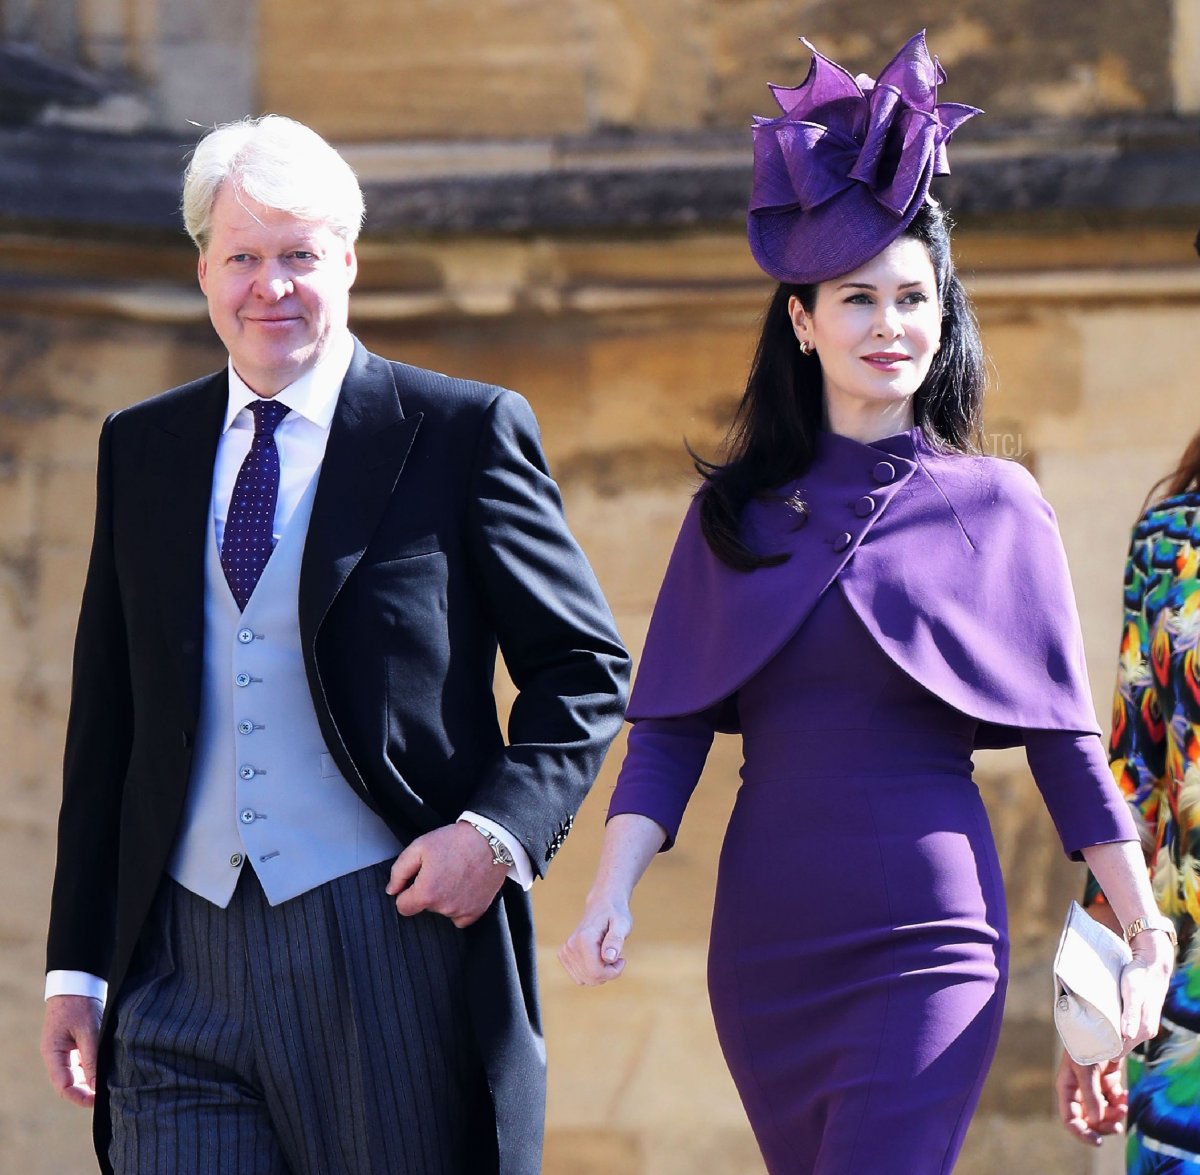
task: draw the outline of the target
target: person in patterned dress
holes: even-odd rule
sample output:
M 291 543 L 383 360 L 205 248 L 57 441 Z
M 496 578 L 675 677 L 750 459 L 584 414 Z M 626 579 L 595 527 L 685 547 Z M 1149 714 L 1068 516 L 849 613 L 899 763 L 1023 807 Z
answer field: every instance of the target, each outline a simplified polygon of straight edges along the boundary
M 1177 962 L 1164 1007 L 1160 1034 L 1128 1058 L 1123 1081 L 1118 1060 L 1101 1076 L 1101 1096 L 1091 1104 L 1089 1140 L 1127 1130 L 1126 1164 L 1129 1175 L 1200 1175 L 1200 938 L 1195 932 L 1200 916 L 1200 550 L 1200 437 L 1197 433 L 1185 451 L 1175 472 L 1156 486 L 1134 529 L 1124 577 L 1124 615 L 1109 744 L 1110 765 L 1138 826 L 1159 909 L 1174 922 L 1178 937 Z M 1093 916 L 1111 926 L 1116 924 L 1095 878 L 1089 877 L 1086 903 Z M 1065 1057 L 1059 1072 L 1059 1094 L 1076 1086 L 1072 1064 Z

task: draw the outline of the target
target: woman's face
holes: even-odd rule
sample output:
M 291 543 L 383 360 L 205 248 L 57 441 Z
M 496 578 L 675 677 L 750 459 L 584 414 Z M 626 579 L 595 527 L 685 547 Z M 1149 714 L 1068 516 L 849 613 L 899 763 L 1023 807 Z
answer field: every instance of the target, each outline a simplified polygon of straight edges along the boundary
M 903 236 L 855 271 L 818 285 L 813 310 L 809 314 L 794 296 L 788 306 L 797 340 L 810 345 L 821 363 L 826 421 L 831 431 L 869 441 L 913 426 L 912 398 L 924 380 L 940 344 L 941 318 L 934 267 L 923 243 Z

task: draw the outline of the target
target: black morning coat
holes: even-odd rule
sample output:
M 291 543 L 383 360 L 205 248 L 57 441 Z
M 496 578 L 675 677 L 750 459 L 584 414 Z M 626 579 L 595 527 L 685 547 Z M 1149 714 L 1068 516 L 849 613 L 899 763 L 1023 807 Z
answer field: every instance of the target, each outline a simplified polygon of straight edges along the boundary
M 344 778 L 405 842 L 472 809 L 513 832 L 539 875 L 557 852 L 621 722 L 630 662 L 593 574 L 566 526 L 528 403 L 511 391 L 389 362 L 356 345 L 334 415 L 307 536 L 299 587 L 299 619 L 308 683 L 323 737 Z M 102 1034 L 94 1135 L 105 1171 L 109 1124 L 104 1082 L 111 1051 L 112 1010 L 171 851 L 188 783 L 201 689 L 204 569 L 213 464 L 227 403 L 227 375 L 221 371 L 110 416 L 100 436 L 96 527 L 77 634 L 47 965 L 107 977 L 110 993 Z M 540 1168 L 545 1096 L 545 1056 L 535 984 L 535 944 L 528 895 L 508 882 L 488 912 L 464 933 L 472 1019 L 492 1088 L 502 1175 L 534 1175 Z M 497 645 L 518 693 L 504 739 L 492 692 Z

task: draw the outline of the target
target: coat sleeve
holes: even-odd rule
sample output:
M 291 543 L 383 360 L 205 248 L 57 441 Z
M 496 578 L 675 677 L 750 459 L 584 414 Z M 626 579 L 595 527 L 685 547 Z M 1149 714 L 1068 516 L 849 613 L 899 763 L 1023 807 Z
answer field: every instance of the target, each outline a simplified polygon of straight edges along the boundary
M 559 491 L 547 468 L 534 415 L 523 397 L 503 390 L 487 409 L 478 440 L 469 505 L 470 556 L 506 668 L 518 692 L 509 719 L 508 739 L 466 806 L 507 828 L 526 849 L 535 872 L 540 875 L 557 851 L 622 722 L 630 662 L 590 565 L 566 525 Z
M 116 881 L 122 789 L 131 753 L 133 710 L 125 623 L 113 547 L 113 416 L 104 423 L 99 444 L 96 521 L 75 643 L 70 707 L 65 745 L 63 794 L 58 827 L 58 852 L 52 898 L 47 960 L 48 970 L 67 969 L 107 977 L 115 929 Z

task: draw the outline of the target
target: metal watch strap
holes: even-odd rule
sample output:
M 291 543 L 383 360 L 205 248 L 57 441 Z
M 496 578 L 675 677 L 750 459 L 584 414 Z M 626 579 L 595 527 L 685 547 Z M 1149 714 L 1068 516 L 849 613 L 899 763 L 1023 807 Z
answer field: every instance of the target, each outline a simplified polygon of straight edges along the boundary
M 493 854 L 492 865 L 501 865 L 512 869 L 515 865 L 514 857 L 509 849 L 500 838 L 490 831 L 477 823 L 468 820 L 463 822 L 468 824 L 481 834 L 487 842 Z
M 1124 930 L 1124 937 L 1127 942 L 1131 942 L 1136 935 L 1146 930 L 1157 930 L 1166 934 L 1173 948 L 1178 946 L 1177 934 L 1173 923 L 1165 918 L 1141 917 L 1136 919 L 1126 926 Z

